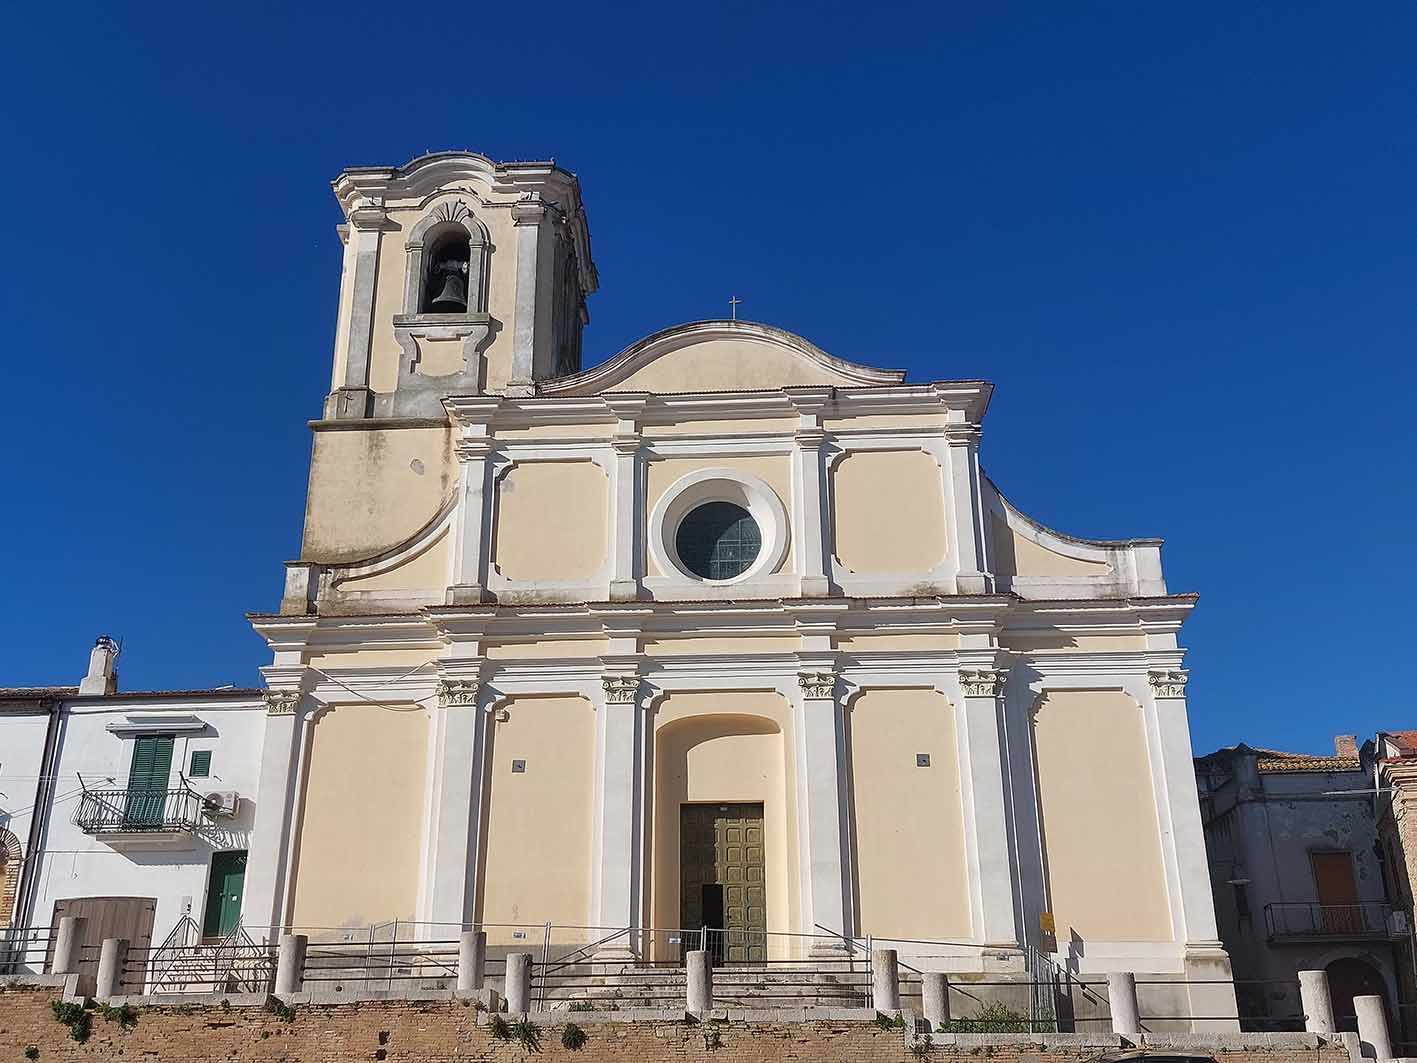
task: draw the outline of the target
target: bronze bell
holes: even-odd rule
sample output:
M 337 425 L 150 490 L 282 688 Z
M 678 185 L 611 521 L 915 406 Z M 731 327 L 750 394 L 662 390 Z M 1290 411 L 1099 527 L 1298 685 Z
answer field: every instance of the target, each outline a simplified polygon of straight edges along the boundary
M 437 313 L 465 313 L 467 309 L 467 299 L 465 282 L 459 271 L 448 270 L 443 273 L 441 288 L 429 303 L 429 311 Z

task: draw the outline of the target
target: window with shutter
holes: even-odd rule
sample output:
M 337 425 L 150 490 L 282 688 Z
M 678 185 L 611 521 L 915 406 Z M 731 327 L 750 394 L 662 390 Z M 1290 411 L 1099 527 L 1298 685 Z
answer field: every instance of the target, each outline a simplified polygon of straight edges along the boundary
M 141 736 L 135 742 L 128 784 L 126 819 L 135 826 L 161 824 L 170 774 L 175 737 L 171 735 Z

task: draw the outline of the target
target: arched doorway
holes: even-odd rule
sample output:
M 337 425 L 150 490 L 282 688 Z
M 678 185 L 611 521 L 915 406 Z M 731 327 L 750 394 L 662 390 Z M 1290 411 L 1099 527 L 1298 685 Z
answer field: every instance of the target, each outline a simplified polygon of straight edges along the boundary
M 1355 1008 L 1353 1002 L 1355 996 L 1376 995 L 1382 998 L 1391 1031 L 1391 1007 L 1388 1000 L 1386 983 L 1380 971 L 1371 963 L 1355 957 L 1334 960 L 1326 968 L 1337 1029 L 1341 1031 L 1357 1032 Z
M 22 853 L 19 840 L 14 833 L 6 829 L 0 829 L 0 928 L 9 927 L 14 917 L 14 908 L 22 864 Z

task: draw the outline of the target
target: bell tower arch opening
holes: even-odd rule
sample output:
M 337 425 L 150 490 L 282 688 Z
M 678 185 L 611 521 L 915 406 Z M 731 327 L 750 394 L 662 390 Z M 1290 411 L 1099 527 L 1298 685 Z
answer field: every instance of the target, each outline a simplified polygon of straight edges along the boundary
M 458 227 L 442 234 L 435 239 L 427 256 L 429 266 L 421 287 L 422 298 L 419 313 L 461 314 L 469 311 L 469 270 L 471 259 L 470 239 L 466 230 Z

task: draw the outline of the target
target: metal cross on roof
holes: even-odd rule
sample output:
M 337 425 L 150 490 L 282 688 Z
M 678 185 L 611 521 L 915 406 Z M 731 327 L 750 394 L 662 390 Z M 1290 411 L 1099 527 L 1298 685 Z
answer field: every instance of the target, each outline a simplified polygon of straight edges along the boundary
M 732 296 L 729 301 L 730 303 L 732 320 L 737 320 L 737 307 L 743 301 L 736 296 Z

